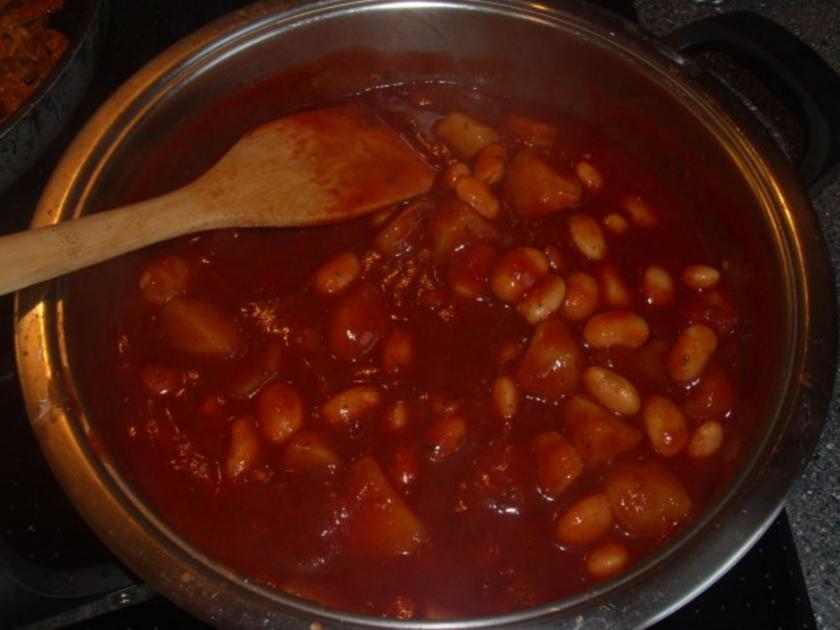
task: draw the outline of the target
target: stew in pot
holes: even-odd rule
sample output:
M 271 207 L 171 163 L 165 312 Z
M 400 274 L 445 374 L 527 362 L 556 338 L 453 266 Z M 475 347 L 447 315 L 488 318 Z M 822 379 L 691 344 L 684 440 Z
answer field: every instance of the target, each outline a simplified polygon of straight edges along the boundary
M 751 421 L 738 402 L 754 349 L 749 329 L 753 317 L 732 287 L 730 261 L 707 242 L 658 180 L 589 125 L 506 98 L 450 85 L 422 84 L 374 90 L 355 98 L 372 113 L 397 129 L 439 170 L 436 188 L 424 196 L 343 225 L 294 230 L 225 230 L 176 240 L 147 252 L 121 305 L 114 379 L 122 405 L 113 446 L 153 505 L 193 543 L 246 576 L 329 607 L 394 618 L 455 618 L 513 611 L 566 597 L 623 572 L 649 555 L 699 514 L 732 472 Z

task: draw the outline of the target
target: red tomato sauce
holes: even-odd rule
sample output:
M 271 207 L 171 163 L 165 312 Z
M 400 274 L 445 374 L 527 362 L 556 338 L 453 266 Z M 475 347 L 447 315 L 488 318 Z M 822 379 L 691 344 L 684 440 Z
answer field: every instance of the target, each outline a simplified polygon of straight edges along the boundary
M 405 618 L 457 618 L 513 611 L 567 597 L 626 570 L 654 552 L 698 515 L 730 477 L 755 424 L 754 414 L 743 405 L 744 377 L 759 358 L 752 331 L 756 317 L 734 288 L 731 260 L 700 232 L 669 187 L 590 124 L 502 97 L 445 84 L 377 89 L 354 99 L 401 133 L 441 174 L 429 195 L 342 225 L 307 229 L 218 231 L 172 241 L 143 254 L 122 302 L 112 355 L 102 358 L 121 406 L 108 432 L 108 444 L 141 493 L 188 541 L 244 575 L 325 605 L 367 614 Z M 463 201 L 447 182 L 447 168 L 458 161 L 477 174 L 478 153 L 465 155 L 462 140 L 472 148 L 502 145 L 502 176 L 484 190 L 499 206 L 491 219 Z M 624 316 L 631 313 L 646 324 L 643 339 L 616 345 L 595 340 L 624 337 Z M 455 111 L 492 131 L 466 131 L 458 118 L 454 141 L 442 122 Z M 661 268 L 671 285 L 656 297 L 644 280 L 650 266 Z M 620 376 L 617 399 L 594 393 L 603 374 Z M 701 288 L 691 278 L 690 265 L 709 266 L 720 278 Z M 596 302 L 587 312 L 570 307 L 574 284 Z M 578 239 L 570 226 L 574 216 L 588 218 Z M 598 331 L 598 314 L 622 311 Z M 603 182 L 596 184 L 581 162 L 594 167 Z M 679 375 L 698 361 L 701 369 L 687 379 Z M 562 282 L 565 294 L 558 305 L 550 302 Z M 545 296 L 520 306 L 543 287 Z M 152 166 L 148 180 L 165 167 Z

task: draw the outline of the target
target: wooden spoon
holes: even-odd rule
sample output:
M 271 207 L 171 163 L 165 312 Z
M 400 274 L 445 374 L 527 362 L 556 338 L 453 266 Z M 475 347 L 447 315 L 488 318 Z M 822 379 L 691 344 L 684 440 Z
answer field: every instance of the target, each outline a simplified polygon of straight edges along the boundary
M 307 226 L 341 222 L 426 192 L 433 183 L 433 171 L 397 133 L 383 124 L 361 106 L 349 105 L 297 114 L 270 122 L 247 133 L 206 173 L 188 185 L 164 195 L 108 211 L 45 227 L 0 237 L 0 295 L 46 280 L 157 242 L 190 233 L 219 228 Z

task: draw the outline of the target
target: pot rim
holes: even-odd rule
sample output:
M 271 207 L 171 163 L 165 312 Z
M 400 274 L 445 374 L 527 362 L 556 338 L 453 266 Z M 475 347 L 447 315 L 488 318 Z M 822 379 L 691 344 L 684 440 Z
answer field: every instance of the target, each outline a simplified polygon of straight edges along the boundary
M 52 175 L 33 218 L 32 227 L 48 225 L 78 214 L 95 194 L 97 180 L 116 147 L 153 108 L 197 72 L 257 40 L 342 13 L 419 8 L 493 12 L 512 19 L 526 19 L 565 31 L 644 65 L 642 72 L 685 104 L 689 100 L 706 126 L 717 126 L 774 219 L 776 246 L 782 257 L 790 334 L 786 386 L 777 394 L 776 415 L 741 463 L 741 473 L 699 518 L 654 555 L 617 578 L 559 602 L 503 615 L 450 622 L 389 620 L 331 610 L 252 582 L 210 560 L 163 523 L 133 490 L 110 461 L 100 459 L 90 438 L 93 432 L 77 396 L 64 337 L 64 282 L 58 281 L 21 291 L 16 298 L 16 353 L 30 421 L 51 466 L 65 490 L 91 526 L 127 565 L 176 602 L 214 624 L 256 627 L 297 615 L 297 619 L 402 628 L 481 627 L 543 622 L 562 627 L 652 624 L 700 593 L 744 555 L 777 515 L 795 476 L 801 472 L 819 434 L 831 394 L 836 362 L 836 303 L 828 256 L 815 216 L 796 176 L 768 135 L 735 99 L 714 92 L 695 65 L 631 23 L 597 8 L 567 0 L 568 11 L 508 0 L 326 0 L 312 4 L 283 1 L 256 4 L 209 24 L 156 57 L 112 95 L 80 132 Z M 643 579 L 648 601 L 639 602 L 635 592 Z M 711 571 L 703 556 L 719 554 Z

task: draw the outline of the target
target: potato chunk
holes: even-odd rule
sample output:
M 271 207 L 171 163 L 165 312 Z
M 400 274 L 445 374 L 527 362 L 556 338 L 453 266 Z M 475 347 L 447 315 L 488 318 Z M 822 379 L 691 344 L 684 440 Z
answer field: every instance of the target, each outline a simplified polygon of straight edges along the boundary
M 435 254 L 439 259 L 448 256 L 461 246 L 470 243 L 484 243 L 498 240 L 498 232 L 483 218 L 468 206 L 454 197 L 447 197 L 442 202 L 432 219 L 431 230 Z
M 736 390 L 726 372 L 719 367 L 713 365 L 705 370 L 697 385 L 689 393 L 683 405 L 683 409 L 689 418 L 704 420 L 725 417 L 733 408 L 736 397 Z
M 559 497 L 583 472 L 583 464 L 579 455 L 572 445 L 556 431 L 550 431 L 539 434 L 534 440 L 534 447 L 536 458 L 538 488 L 544 494 L 553 498 Z
M 240 348 L 242 343 L 240 335 L 233 321 L 210 303 L 195 299 L 181 297 L 170 300 L 164 307 L 162 320 L 164 332 L 167 340 L 175 349 L 195 354 L 208 355 L 229 356 L 235 354 Z
M 587 467 L 593 466 L 634 449 L 642 438 L 642 433 L 631 425 L 617 418 L 595 403 L 580 396 L 575 396 L 565 405 L 564 422 L 571 438 L 572 443 Z
M 583 188 L 581 183 L 574 176 L 559 173 L 533 151 L 526 149 L 518 152 L 510 164 L 509 173 L 503 189 L 506 196 L 517 212 L 528 218 L 535 218 L 576 205 L 581 199 Z
M 664 466 L 652 461 L 628 463 L 618 468 L 608 476 L 606 484 L 606 493 L 609 498 L 612 509 L 617 519 L 630 533 L 646 536 L 657 536 L 667 532 L 686 519 L 692 509 L 692 502 L 682 484 Z
M 380 231 L 374 241 L 377 249 L 388 256 L 393 257 L 412 250 L 415 246 L 425 220 L 430 208 L 426 202 L 420 201 L 411 204 L 396 214 Z
M 341 464 L 341 458 L 326 438 L 316 431 L 308 430 L 300 430 L 292 436 L 285 450 L 282 462 L 285 468 L 295 471 L 325 471 L 333 469 Z
M 500 140 L 499 134 L 492 128 L 463 113 L 455 112 L 440 120 L 435 126 L 435 133 L 456 156 L 464 161 L 472 158 L 483 148 Z
M 347 523 L 350 542 L 352 549 L 359 554 L 376 556 L 405 555 L 416 551 L 430 540 L 425 527 L 401 498 L 394 490 L 379 466 L 372 457 L 366 456 L 355 462 L 349 470 L 348 485 L 351 503 L 354 507 Z
M 555 141 L 559 130 L 551 124 L 514 114 L 504 116 L 502 123 L 502 130 L 506 137 L 517 143 L 526 145 L 530 147 L 550 147 Z
M 563 322 L 559 320 L 549 320 L 538 325 L 527 350 L 515 374 L 517 383 L 524 391 L 547 398 L 558 398 L 573 391 L 577 387 L 582 359 L 581 350 Z
M 241 362 L 231 373 L 225 383 L 225 391 L 233 397 L 244 399 L 251 398 L 264 385 L 276 375 L 279 368 L 282 354 L 282 342 L 277 339 L 271 339 L 255 351 L 246 355 Z
M 140 278 L 140 287 L 145 299 L 155 304 L 163 304 L 176 297 L 186 293 L 189 283 L 189 266 L 183 258 L 173 255 L 164 255 L 154 260 L 146 266 Z

